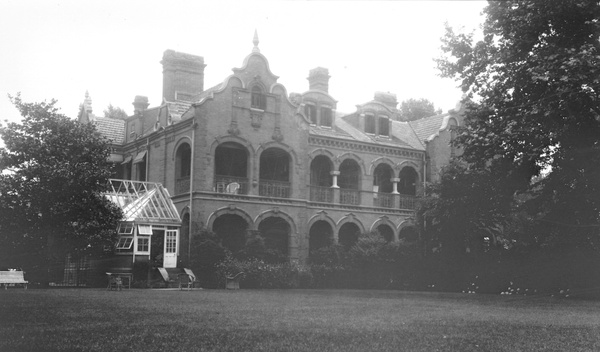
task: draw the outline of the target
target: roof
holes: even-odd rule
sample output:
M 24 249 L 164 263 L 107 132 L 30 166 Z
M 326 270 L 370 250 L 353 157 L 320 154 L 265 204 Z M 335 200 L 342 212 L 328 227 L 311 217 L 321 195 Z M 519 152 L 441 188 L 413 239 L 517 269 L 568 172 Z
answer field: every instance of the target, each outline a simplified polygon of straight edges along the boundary
M 95 126 L 98 132 L 109 140 L 115 144 L 122 144 L 125 138 L 125 122 L 124 120 L 112 118 L 95 116 L 92 122 Z
M 109 190 L 104 195 L 110 200 L 121 208 L 124 214 L 124 221 L 131 221 L 140 223 L 153 223 L 179 225 L 181 224 L 181 220 L 167 190 L 159 183 L 112 179 L 109 182 Z
M 432 136 L 438 133 L 443 124 L 444 120 L 450 115 L 447 113 L 444 114 L 436 115 L 408 122 L 422 143 L 426 141 Z
M 411 127 L 408 122 L 392 121 L 392 135 L 397 138 L 403 141 L 411 147 L 416 149 L 423 150 L 425 149 L 423 143 L 415 132 Z

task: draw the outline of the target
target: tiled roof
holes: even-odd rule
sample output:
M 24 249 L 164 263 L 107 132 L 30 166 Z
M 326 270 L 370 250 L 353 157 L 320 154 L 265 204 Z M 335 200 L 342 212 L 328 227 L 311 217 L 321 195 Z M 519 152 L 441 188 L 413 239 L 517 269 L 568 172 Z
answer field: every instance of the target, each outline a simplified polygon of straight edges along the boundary
M 342 118 L 336 119 L 336 126 L 351 136 L 355 140 L 370 143 L 374 143 L 382 145 L 386 145 L 398 147 L 417 148 L 422 151 L 422 146 L 417 145 L 416 147 L 414 141 L 407 141 L 402 138 L 405 135 L 401 133 L 396 133 L 392 130 L 391 138 L 369 135 L 361 131 L 346 120 L 352 118 L 352 115 L 348 115 L 346 118 Z
M 411 127 L 408 122 L 392 121 L 392 135 L 408 144 L 411 147 L 419 150 L 423 150 L 425 149 L 423 144 L 415 132 Z
M 125 134 L 125 121 L 120 119 L 94 116 L 93 123 L 99 133 L 115 144 L 122 144 L 124 140 Z
M 193 103 L 182 101 L 176 101 L 174 102 L 165 102 L 167 106 L 168 110 L 168 112 L 172 118 L 172 122 L 174 123 L 181 120 L 184 113 L 186 113 L 190 108 L 192 104 Z
M 413 121 L 408 122 L 418 137 L 421 142 L 424 142 L 433 135 L 439 131 L 443 124 L 444 119 L 448 116 L 447 112 L 446 114 L 435 115 L 433 116 L 427 117 Z

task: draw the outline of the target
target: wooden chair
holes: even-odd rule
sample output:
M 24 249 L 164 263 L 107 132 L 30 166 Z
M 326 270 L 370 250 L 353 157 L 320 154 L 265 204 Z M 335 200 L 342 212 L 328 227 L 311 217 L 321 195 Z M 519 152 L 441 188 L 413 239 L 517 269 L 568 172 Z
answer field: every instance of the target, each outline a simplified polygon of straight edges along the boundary
M 179 273 L 178 276 L 179 289 L 182 290 L 185 288 L 188 290 L 192 289 L 194 285 L 194 278 L 186 273 Z
M 235 275 L 228 275 L 224 278 L 226 278 L 226 289 L 232 289 L 234 290 L 239 289 L 239 282 L 243 273 L 244 272 L 240 272 Z
M 121 291 L 123 286 L 122 279 L 122 278 L 117 276 L 109 275 L 108 280 L 108 285 L 107 290 L 111 290 L 114 289 L 120 291 Z

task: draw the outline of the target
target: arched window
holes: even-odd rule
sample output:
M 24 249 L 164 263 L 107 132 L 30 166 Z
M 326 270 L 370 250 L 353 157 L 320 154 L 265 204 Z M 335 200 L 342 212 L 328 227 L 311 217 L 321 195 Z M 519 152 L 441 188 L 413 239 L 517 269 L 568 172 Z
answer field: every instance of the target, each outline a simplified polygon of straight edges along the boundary
M 183 142 L 178 148 L 176 154 L 175 176 L 176 184 L 175 190 L 175 194 L 180 194 L 185 193 L 189 191 L 190 180 L 191 170 L 191 149 L 189 144 Z
M 291 194 L 290 178 L 291 170 L 291 157 L 285 150 L 274 147 L 265 150 L 260 156 L 259 187 L 259 195 L 268 197 L 289 198 Z
M 264 110 L 266 109 L 266 97 L 263 92 L 261 88 L 258 86 L 253 86 L 251 90 L 251 108 L 259 109 Z
M 230 142 L 226 142 L 219 145 L 215 151 L 215 180 L 214 191 L 222 193 L 228 192 L 228 185 L 237 184 L 235 191 L 236 194 L 247 194 L 248 190 L 248 177 L 247 172 L 249 155 L 247 149 L 239 143 Z

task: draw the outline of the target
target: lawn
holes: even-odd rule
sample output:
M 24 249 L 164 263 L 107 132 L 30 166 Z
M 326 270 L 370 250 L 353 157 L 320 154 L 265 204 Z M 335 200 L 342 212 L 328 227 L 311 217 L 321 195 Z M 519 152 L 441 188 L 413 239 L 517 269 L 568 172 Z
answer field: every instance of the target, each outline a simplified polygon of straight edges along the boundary
M 527 297 L 355 290 L 198 290 L 192 291 L 131 289 L 118 292 L 99 289 L 10 289 L 0 291 L 0 351 L 312 351 L 600 351 L 600 302 L 542 297 Z

